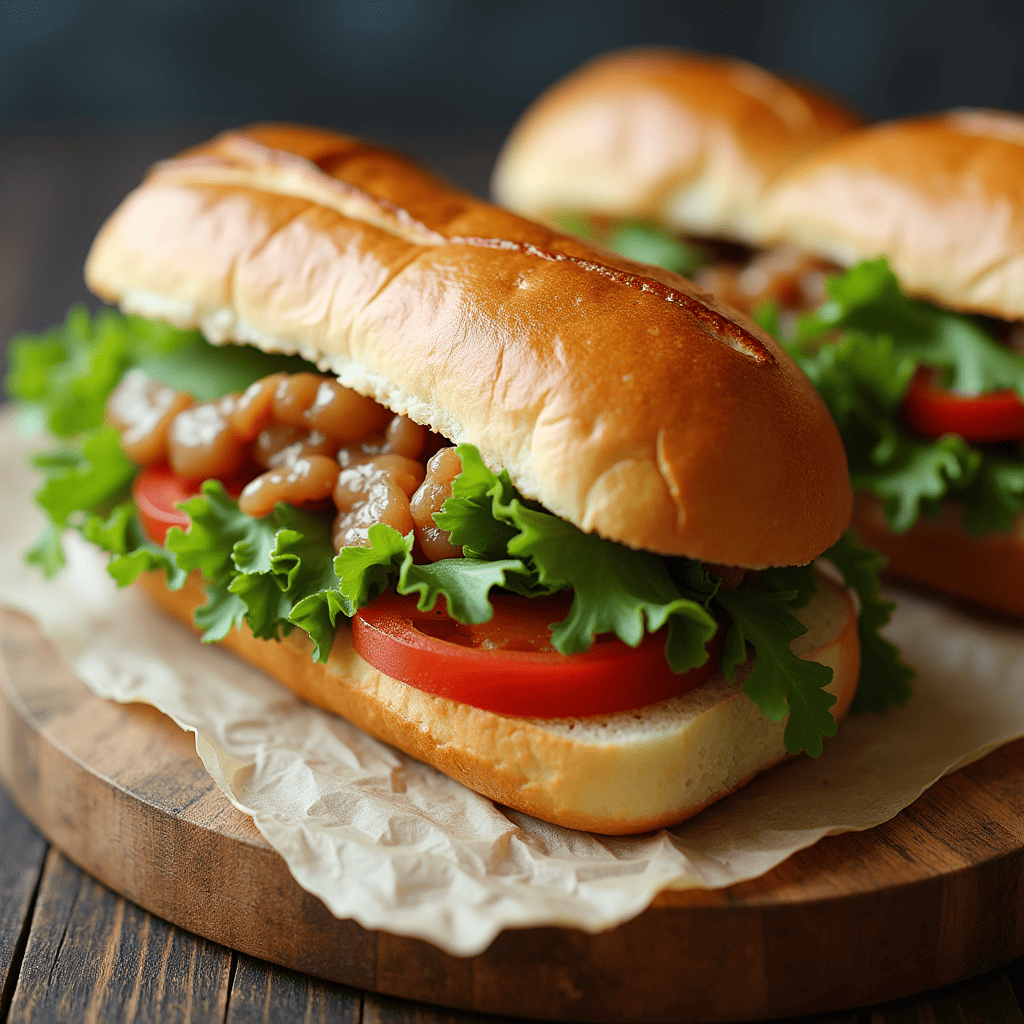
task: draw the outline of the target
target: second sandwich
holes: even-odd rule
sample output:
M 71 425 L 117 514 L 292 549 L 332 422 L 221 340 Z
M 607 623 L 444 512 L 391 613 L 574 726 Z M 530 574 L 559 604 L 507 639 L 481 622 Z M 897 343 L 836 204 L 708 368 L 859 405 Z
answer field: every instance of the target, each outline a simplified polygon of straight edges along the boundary
M 677 52 L 639 50 L 615 52 L 582 68 L 538 98 L 509 138 L 494 177 L 495 194 L 518 210 L 561 222 L 622 252 L 645 246 L 648 259 L 688 270 L 715 297 L 758 317 L 809 373 L 840 426 L 857 495 L 855 523 L 865 541 L 887 554 L 891 573 L 1017 616 L 1024 615 L 1024 464 L 1019 449 L 1024 433 L 1024 363 L 1020 327 L 1024 311 L 1024 252 L 1019 183 L 1024 167 L 1024 118 L 1004 111 L 963 110 L 858 129 L 842 109 L 808 90 L 740 62 Z

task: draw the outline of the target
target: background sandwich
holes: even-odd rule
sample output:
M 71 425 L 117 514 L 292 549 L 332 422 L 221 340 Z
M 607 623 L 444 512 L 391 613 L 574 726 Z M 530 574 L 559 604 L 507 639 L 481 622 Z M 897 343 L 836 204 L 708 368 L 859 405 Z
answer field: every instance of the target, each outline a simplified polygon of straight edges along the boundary
M 690 245 L 693 279 L 721 300 L 754 315 L 785 344 L 822 393 L 843 434 L 858 499 L 855 522 L 865 541 L 886 553 L 893 573 L 1013 614 L 1024 614 L 1019 516 L 1024 507 L 1024 482 L 1016 444 L 1024 434 L 1020 398 L 1024 358 L 1015 349 L 1015 325 L 1021 317 L 1020 244 L 1015 186 L 1021 163 L 1022 122 L 1016 115 L 971 110 L 858 130 L 836 107 L 821 125 L 810 116 L 818 107 L 780 81 L 773 94 L 762 86 L 758 101 L 730 62 L 655 51 L 623 51 L 589 64 L 539 98 L 512 134 L 494 175 L 495 193 L 515 208 L 593 231 L 605 224 L 603 242 L 616 244 L 622 214 L 648 218 L 657 230 L 672 233 L 661 254 L 672 265 L 671 242 Z M 585 183 L 587 159 L 601 167 L 599 191 Z M 569 131 L 564 123 L 576 107 L 586 111 L 581 132 Z M 636 166 L 658 169 L 647 183 L 638 179 Z M 597 139 L 605 139 L 604 161 L 596 159 Z M 784 109 L 804 111 L 802 117 L 779 118 Z M 722 247 L 726 239 L 743 241 L 744 249 Z M 715 244 L 701 251 L 692 242 L 707 238 Z M 717 75 L 715 94 L 705 86 L 710 74 Z
M 748 310 L 767 292 L 810 304 L 821 298 L 821 266 L 786 249 L 762 253 L 773 241 L 766 200 L 773 181 L 799 159 L 859 126 L 856 114 L 806 85 L 789 81 L 745 61 L 663 48 L 633 48 L 610 53 L 592 60 L 544 92 L 521 117 L 503 147 L 492 176 L 492 193 L 498 202 L 525 215 L 553 223 L 632 258 L 658 264 L 688 276 L 738 309 Z
M 1000 111 L 960 110 L 928 117 L 881 124 L 829 145 L 794 167 L 778 182 L 769 207 L 775 235 L 807 252 L 853 270 L 829 284 L 830 300 L 817 311 L 779 329 L 825 397 L 844 437 L 858 499 L 855 525 L 866 541 L 886 553 L 893 573 L 1008 613 L 1024 616 L 1024 456 L 1024 350 L 1024 224 L 1019 183 L 1024 172 L 1024 117 Z
M 49 572 L 61 566 L 60 532 L 71 525 L 112 553 L 110 572 L 122 584 L 139 578 L 153 598 L 311 699 L 502 802 L 563 824 L 609 832 L 639 831 L 680 820 L 790 752 L 817 752 L 854 695 L 860 635 L 869 672 L 861 694 L 873 706 L 905 691 L 906 675 L 875 631 L 890 607 L 878 599 L 874 557 L 843 536 L 851 499 L 842 447 L 820 399 L 776 343 L 752 326 L 737 323 L 671 273 L 623 260 L 464 196 L 396 156 L 331 133 L 268 125 L 221 137 L 158 167 L 105 224 L 90 255 L 86 278 L 99 295 L 147 318 L 74 314 L 61 331 L 14 346 L 11 389 L 42 412 L 64 447 L 38 461 L 49 477 L 37 497 L 53 524 L 31 556 Z M 844 591 L 807 565 L 824 552 L 859 592 L 860 621 Z

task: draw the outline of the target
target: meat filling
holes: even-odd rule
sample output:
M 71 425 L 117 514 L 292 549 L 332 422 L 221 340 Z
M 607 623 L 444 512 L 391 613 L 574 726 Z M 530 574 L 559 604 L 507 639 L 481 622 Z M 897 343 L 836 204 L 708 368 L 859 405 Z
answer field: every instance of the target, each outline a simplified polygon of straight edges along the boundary
M 806 254 L 790 246 L 779 246 L 754 254 L 747 261 L 721 260 L 700 269 L 694 274 L 694 283 L 717 298 L 749 315 L 762 301 L 771 300 L 777 304 L 784 315 L 792 315 L 815 308 L 826 299 L 825 278 L 840 269 L 833 264 Z
M 369 546 L 369 529 L 379 523 L 390 525 L 404 536 L 414 532 L 416 560 L 434 561 L 462 557 L 463 552 L 435 522 L 462 468 L 458 453 L 438 434 L 340 385 L 334 378 L 309 373 L 273 374 L 254 383 L 244 392 L 201 404 L 162 385 L 135 369 L 126 374 L 107 402 L 107 421 L 120 431 L 127 455 L 141 465 L 168 462 L 177 475 L 199 482 L 206 479 L 248 480 L 239 497 L 239 510 L 258 519 L 271 513 L 278 502 L 311 508 L 334 507 L 333 543 L 336 551 L 349 546 Z M 723 589 L 733 589 L 743 581 L 743 568 L 708 566 L 723 579 Z
M 451 493 L 451 482 L 462 468 L 454 447 L 443 447 L 444 439 L 406 417 L 393 414 L 379 404 L 339 384 L 333 377 L 309 373 L 275 374 L 254 383 L 243 393 L 200 404 L 132 369 L 107 400 L 107 421 L 120 431 L 127 455 L 142 466 L 166 461 L 179 476 L 199 482 L 206 479 L 249 480 L 239 496 L 239 509 L 256 518 L 268 515 L 278 502 L 312 508 L 335 505 L 334 542 L 336 550 L 353 545 L 369 546 L 369 527 L 386 522 L 404 535 L 413 532 L 421 555 L 430 560 L 462 555 L 431 518 Z

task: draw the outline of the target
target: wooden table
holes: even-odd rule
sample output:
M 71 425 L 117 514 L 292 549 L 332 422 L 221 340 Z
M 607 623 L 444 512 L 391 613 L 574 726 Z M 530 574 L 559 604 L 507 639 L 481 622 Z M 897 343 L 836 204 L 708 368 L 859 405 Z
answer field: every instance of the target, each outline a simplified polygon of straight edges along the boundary
M 451 1024 L 498 1020 L 384 997 L 336 985 L 264 963 L 184 932 L 135 907 L 86 875 L 47 842 L 0 791 L 0 1024 L 55 1022 L 219 1022 L 319 1022 Z M 807 1024 L 945 1024 L 999 1024 L 1024 1021 L 1024 959 L 1011 965 L 921 997 L 839 1015 L 801 1019 Z
M 38 833 L 0 789 L 0 1024 L 10 1021 L 235 1021 L 467 1022 L 494 1019 L 361 992 L 273 966 L 187 933 L 139 909 L 84 874 Z M 42 327 L 61 317 L 69 304 L 84 297 L 79 273 L 91 235 L 106 214 L 149 162 L 210 133 L 194 127 L 145 133 L 39 132 L 0 140 L 0 334 Z M 804 1019 L 809 1024 L 933 1022 L 1024 1022 L 1024 959 L 950 988 L 872 1009 Z M 477 192 L 483 191 L 498 137 L 386 140 L 410 147 Z

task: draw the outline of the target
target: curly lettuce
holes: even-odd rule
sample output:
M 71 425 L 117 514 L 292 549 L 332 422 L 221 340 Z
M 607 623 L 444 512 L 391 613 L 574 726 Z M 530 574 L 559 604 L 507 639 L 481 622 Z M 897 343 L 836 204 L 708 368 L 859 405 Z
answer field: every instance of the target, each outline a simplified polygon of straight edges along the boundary
M 963 503 L 965 530 L 975 535 L 1007 530 L 1024 507 L 1024 458 L 1011 446 L 973 445 L 953 433 L 936 439 L 917 437 L 902 427 L 900 407 L 914 373 L 921 364 L 938 369 L 943 385 L 968 396 L 1008 388 L 1024 396 L 1024 357 L 995 340 L 985 322 L 906 297 L 884 257 L 862 263 L 826 281 L 828 299 L 817 310 L 799 317 L 790 333 L 781 331 L 776 309 L 766 303 L 756 313 L 763 327 L 777 335 L 817 388 L 833 416 L 845 445 L 853 485 L 881 499 L 888 525 L 894 532 L 906 532 L 921 515 L 935 516 L 941 501 L 952 498 Z

